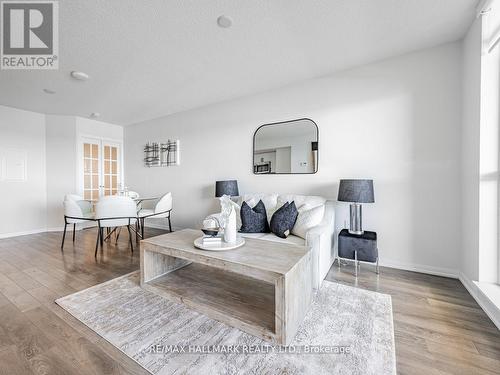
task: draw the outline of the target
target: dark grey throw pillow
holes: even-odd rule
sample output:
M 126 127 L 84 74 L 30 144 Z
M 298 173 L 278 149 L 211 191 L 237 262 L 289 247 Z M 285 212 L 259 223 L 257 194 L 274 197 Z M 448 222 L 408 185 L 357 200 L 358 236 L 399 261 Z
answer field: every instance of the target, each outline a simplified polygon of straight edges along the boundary
M 243 202 L 241 208 L 240 212 L 242 225 L 240 231 L 240 232 L 245 233 L 269 233 L 269 226 L 267 220 L 266 208 L 264 204 L 261 199 L 256 206 L 252 208 L 245 202 Z
M 293 227 L 297 219 L 298 211 L 293 200 L 291 203 L 286 203 L 275 212 L 271 218 L 270 227 L 271 232 L 281 238 L 286 238 L 289 234 Z

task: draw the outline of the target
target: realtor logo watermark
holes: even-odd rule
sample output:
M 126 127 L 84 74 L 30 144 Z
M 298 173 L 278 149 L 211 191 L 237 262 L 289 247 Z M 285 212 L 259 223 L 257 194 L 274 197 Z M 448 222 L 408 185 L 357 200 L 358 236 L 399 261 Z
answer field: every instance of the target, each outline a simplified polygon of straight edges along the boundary
M 58 69 L 58 49 L 59 45 L 58 34 L 58 1 L 21 1 L 5 0 L 0 2 L 1 13 L 0 18 L 2 35 L 1 42 L 0 65 L 1 69 Z

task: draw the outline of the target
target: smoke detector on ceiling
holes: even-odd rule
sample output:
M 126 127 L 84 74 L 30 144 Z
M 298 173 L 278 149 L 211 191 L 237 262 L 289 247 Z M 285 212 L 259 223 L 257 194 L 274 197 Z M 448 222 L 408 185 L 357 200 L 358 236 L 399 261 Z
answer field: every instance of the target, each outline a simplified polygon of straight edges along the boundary
M 217 23 L 219 27 L 224 28 L 229 28 L 231 27 L 233 22 L 231 18 L 227 16 L 223 15 L 222 15 L 217 18 Z
M 72 71 L 71 74 L 72 77 L 77 80 L 84 81 L 88 80 L 90 77 L 89 75 L 83 72 L 77 71 Z
M 100 113 L 96 112 L 94 112 L 90 114 L 90 118 L 96 118 L 100 117 Z
M 44 93 L 49 94 L 54 94 L 57 92 L 55 91 L 50 89 L 44 88 L 43 91 Z

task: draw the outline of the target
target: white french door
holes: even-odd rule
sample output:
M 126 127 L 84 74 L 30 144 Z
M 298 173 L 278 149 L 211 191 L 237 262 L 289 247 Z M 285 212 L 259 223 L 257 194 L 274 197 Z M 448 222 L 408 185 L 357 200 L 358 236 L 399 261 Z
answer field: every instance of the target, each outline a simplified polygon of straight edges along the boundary
M 116 194 L 122 181 L 122 165 L 121 144 L 118 142 L 114 142 L 103 139 L 89 138 L 81 138 L 79 157 L 80 170 L 79 175 L 79 186 L 84 199 L 97 201 L 102 196 Z

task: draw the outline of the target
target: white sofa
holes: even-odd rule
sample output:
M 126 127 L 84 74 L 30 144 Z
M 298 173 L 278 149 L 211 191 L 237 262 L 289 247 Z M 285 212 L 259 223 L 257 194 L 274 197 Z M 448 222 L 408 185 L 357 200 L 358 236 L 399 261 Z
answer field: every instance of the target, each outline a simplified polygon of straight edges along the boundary
M 267 194 L 245 194 L 236 200 L 236 205 L 238 221 L 238 230 L 241 225 L 239 209 L 243 201 L 250 202 L 249 205 L 253 207 L 261 199 L 265 205 L 269 221 L 276 209 L 280 207 L 286 202 L 294 201 L 300 212 L 301 208 L 308 209 L 320 206 L 324 206 L 324 211 L 323 218 L 318 224 L 311 228 L 306 232 L 305 239 L 295 235 L 291 234 L 285 239 L 278 237 L 271 233 L 241 233 L 242 237 L 262 239 L 260 240 L 274 241 L 297 245 L 304 245 L 310 248 L 313 253 L 313 273 L 314 287 L 318 289 L 326 276 L 335 258 L 334 250 L 335 216 L 335 206 L 334 201 L 330 201 L 318 196 Z M 205 226 L 214 226 L 207 217 L 204 223 Z M 217 214 L 210 216 L 217 216 Z

